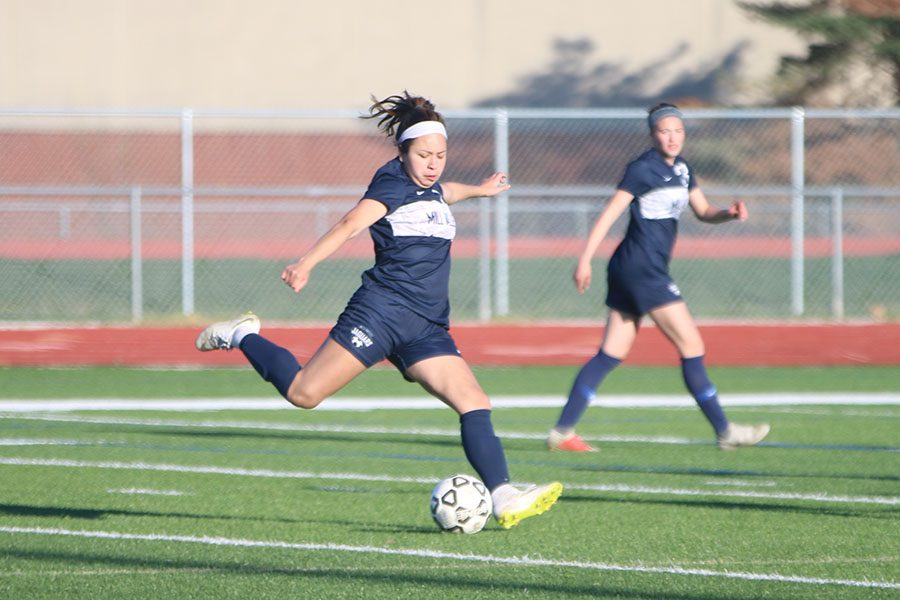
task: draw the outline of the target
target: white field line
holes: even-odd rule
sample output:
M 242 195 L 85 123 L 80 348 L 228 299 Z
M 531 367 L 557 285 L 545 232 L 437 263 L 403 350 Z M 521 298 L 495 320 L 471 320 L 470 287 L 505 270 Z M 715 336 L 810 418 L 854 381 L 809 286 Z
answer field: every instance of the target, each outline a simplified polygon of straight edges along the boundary
M 371 427 L 268 422 L 238 421 L 199 421 L 66 415 L 36 415 L 13 413 L 0 415 L 0 419 L 31 420 L 57 422 L 181 428 L 252 429 L 275 431 L 326 433 L 383 434 L 390 435 L 424 435 L 442 437 L 459 437 L 459 429 L 440 429 Z M 627 436 L 609 435 L 589 437 L 591 441 L 653 443 L 686 445 L 693 444 L 709 445 L 715 443 L 709 439 L 703 440 L 669 436 Z M 508 439 L 545 440 L 546 434 L 507 432 L 501 432 L 501 438 Z M 30 445 L 26 442 L 18 442 L 16 438 L 11 438 L 8 445 Z M 72 445 L 77 445 L 75 440 L 67 440 Z
M 214 466 L 155 463 L 104 461 L 78 461 L 69 459 L 0 457 L 0 465 L 15 466 L 42 466 L 79 469 L 84 468 L 205 474 L 250 477 L 296 479 L 311 479 L 425 484 L 431 487 L 440 477 L 402 477 L 387 475 L 299 471 L 280 471 L 265 469 L 250 469 Z M 886 505 L 891 506 L 900 505 L 900 497 L 876 496 L 838 496 L 821 493 L 769 493 L 740 490 L 719 490 L 619 485 L 565 484 L 567 488 L 577 490 L 624 493 L 707 497 L 743 498 L 810 501 L 814 502 Z
M 177 490 L 161 490 L 142 488 L 120 488 L 118 489 L 110 489 L 106 492 L 113 494 L 138 495 L 167 496 L 184 496 L 188 494 Z
M 105 442 L 75 440 L 69 439 L 43 439 L 21 438 L 0 438 L 0 447 L 21 446 L 68 446 L 91 445 L 105 445 Z
M 861 410 L 850 408 L 833 408 L 835 409 L 821 408 L 763 407 L 745 407 L 741 409 L 745 412 L 758 412 L 768 414 L 780 414 L 803 415 L 834 417 L 896 418 L 900 416 L 900 410 L 892 410 L 889 408 L 885 410 Z
M 759 573 L 688 568 L 620 565 L 608 563 L 546 559 L 529 556 L 502 556 L 454 553 L 430 550 L 335 544 L 307 543 L 203 536 L 122 533 L 109 531 L 84 531 L 49 528 L 7 527 L 1 526 L 0 533 L 77 537 L 93 539 L 186 543 L 245 548 L 266 548 L 305 551 L 319 551 L 370 554 L 497 564 L 515 566 L 571 568 L 584 570 L 630 572 L 671 575 L 714 577 L 752 581 L 768 581 L 803 584 L 818 586 L 842 586 L 884 589 L 900 589 L 900 584 L 892 581 L 874 581 L 793 576 L 774 573 Z
M 431 436 L 444 437 L 458 437 L 459 433 L 458 429 L 391 428 L 385 427 L 369 427 L 291 423 L 241 421 L 199 421 L 68 415 L 50 414 L 0 413 L 0 419 L 29 420 L 94 424 L 106 424 L 155 427 L 232 429 L 326 433 L 347 433 L 362 434 Z M 678 445 L 714 445 L 713 439 L 696 439 L 672 436 L 600 435 L 598 436 L 584 436 L 587 441 L 619 443 L 648 443 Z M 543 440 L 547 434 L 501 431 L 497 433 L 504 439 Z M 16 438 L 11 438 L 8 445 L 30 445 L 26 442 L 18 442 Z M 79 445 L 75 440 L 69 440 L 69 445 Z M 897 448 L 890 448 L 889 451 L 896 452 Z
M 709 480 L 704 482 L 705 485 L 714 486 L 754 487 L 777 487 L 777 482 L 773 481 L 757 481 L 731 480 L 723 481 Z
M 97 399 L 41 400 L 13 399 L 0 401 L 0 412 L 42 412 L 136 410 L 193 411 L 228 410 L 296 410 L 284 400 L 267 398 L 214 398 L 162 400 L 156 399 Z M 850 405 L 900 405 L 900 393 L 769 393 L 765 394 L 729 394 L 722 397 L 721 402 L 724 407 L 755 406 Z M 315 410 L 364 411 L 382 409 L 446 409 L 445 405 L 432 397 L 388 398 L 330 398 Z M 694 407 L 695 403 L 687 394 L 679 395 L 600 395 L 592 401 L 591 406 L 626 408 Z M 566 398 L 562 395 L 530 396 L 498 396 L 491 399 L 495 408 L 558 408 L 563 406 Z

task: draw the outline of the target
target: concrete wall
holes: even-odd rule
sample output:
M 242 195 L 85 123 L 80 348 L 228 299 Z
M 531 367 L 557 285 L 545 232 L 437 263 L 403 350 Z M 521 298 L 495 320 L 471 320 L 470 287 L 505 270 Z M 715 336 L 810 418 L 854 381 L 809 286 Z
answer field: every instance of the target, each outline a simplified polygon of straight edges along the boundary
M 590 47 L 578 68 L 585 72 L 602 65 L 616 77 L 631 74 L 661 61 L 673 60 L 651 78 L 650 89 L 714 67 L 738 47 L 743 48 L 727 102 L 759 102 L 761 82 L 775 70 L 780 54 L 801 52 L 805 45 L 791 33 L 751 19 L 730 0 L 446 0 L 439 2 L 404 0 L 382 3 L 342 0 L 4 0 L 0 5 L 0 106 L 131 107 L 364 108 L 370 94 L 384 96 L 406 89 L 431 97 L 442 109 L 463 108 L 517 90 L 533 74 L 551 72 L 561 59 L 555 42 L 581 40 Z

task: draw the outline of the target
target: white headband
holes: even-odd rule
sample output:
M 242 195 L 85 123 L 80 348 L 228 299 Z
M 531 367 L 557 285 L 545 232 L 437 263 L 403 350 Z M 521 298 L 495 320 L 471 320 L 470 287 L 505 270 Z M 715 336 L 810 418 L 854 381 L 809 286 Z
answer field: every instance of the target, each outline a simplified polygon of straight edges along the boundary
M 397 141 L 398 145 L 407 140 L 417 138 L 425 135 L 437 133 L 441 135 L 446 139 L 447 135 L 446 129 L 443 124 L 437 121 L 429 120 L 421 121 L 405 129 L 399 137 Z

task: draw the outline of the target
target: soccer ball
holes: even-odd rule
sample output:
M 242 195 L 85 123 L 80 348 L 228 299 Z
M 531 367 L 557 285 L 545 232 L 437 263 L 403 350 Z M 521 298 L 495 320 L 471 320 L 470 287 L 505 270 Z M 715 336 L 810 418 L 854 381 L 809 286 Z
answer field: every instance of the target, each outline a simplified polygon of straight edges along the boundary
M 492 514 L 492 502 L 490 494 L 483 483 L 476 478 L 462 474 L 458 474 L 440 481 L 432 491 L 430 504 L 432 517 L 440 529 L 448 532 L 472 534 L 481 531 Z

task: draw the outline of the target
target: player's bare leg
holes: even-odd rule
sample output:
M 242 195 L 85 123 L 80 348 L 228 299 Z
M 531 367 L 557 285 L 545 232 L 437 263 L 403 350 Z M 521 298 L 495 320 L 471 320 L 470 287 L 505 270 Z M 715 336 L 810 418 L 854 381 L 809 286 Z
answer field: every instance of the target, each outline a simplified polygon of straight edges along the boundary
M 504 451 L 499 438 L 495 435 L 491 421 L 490 401 L 464 360 L 458 356 L 447 355 L 426 359 L 416 363 L 406 373 L 439 399 L 453 408 L 460 415 L 461 433 L 464 450 L 469 461 L 491 493 L 494 515 L 501 527 L 510 528 L 527 518 L 541 514 L 550 509 L 562 493 L 563 485 L 557 482 L 520 489 L 510 484 Z

